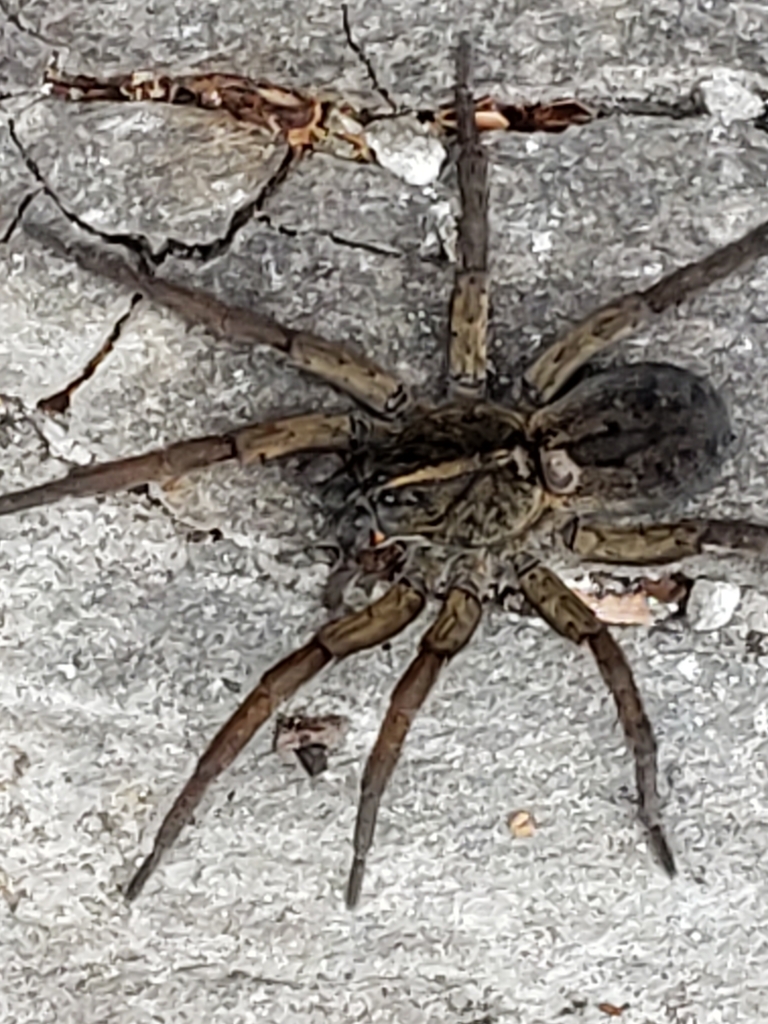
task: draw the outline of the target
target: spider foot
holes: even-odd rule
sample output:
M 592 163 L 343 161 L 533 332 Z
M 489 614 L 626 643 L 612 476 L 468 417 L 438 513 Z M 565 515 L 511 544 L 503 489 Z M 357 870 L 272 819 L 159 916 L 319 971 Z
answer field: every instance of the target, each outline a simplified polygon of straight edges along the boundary
M 357 906 L 360 897 L 365 870 L 365 858 L 356 856 L 353 861 L 349 876 L 346 892 L 345 902 L 348 910 L 352 910 Z
M 651 850 L 655 858 L 660 864 L 671 879 L 676 876 L 677 870 L 674 858 L 661 825 L 658 824 L 647 827 L 650 842 Z
M 160 851 L 154 849 L 144 860 L 129 882 L 122 890 L 124 896 L 127 902 L 132 902 L 139 896 L 151 874 L 152 874 L 158 863 L 160 858 Z

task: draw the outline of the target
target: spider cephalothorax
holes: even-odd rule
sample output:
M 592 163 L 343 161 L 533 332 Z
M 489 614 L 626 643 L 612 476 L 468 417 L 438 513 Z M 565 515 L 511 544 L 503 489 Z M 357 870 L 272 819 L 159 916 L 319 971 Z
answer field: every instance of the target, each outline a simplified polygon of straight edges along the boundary
M 511 409 L 488 400 L 486 382 L 487 325 L 489 304 L 487 152 L 479 141 L 470 89 L 467 41 L 459 46 L 456 95 L 459 183 L 462 200 L 456 276 L 452 298 L 445 401 L 418 406 L 399 378 L 363 353 L 170 282 L 81 242 L 62 243 L 37 225 L 27 224 L 28 233 L 89 270 L 107 275 L 221 336 L 278 349 L 297 367 L 325 381 L 358 403 L 359 412 L 314 413 L 235 427 L 221 434 L 186 440 L 144 455 L 77 469 L 61 480 L 0 497 L 0 515 L 68 497 L 79 497 L 169 479 L 217 462 L 257 463 L 303 453 L 336 453 L 341 459 L 341 506 L 335 509 L 340 542 L 361 574 L 388 585 L 378 600 L 327 623 L 310 640 L 270 670 L 216 735 L 163 821 L 150 854 L 125 890 L 133 899 L 190 818 L 211 781 L 223 771 L 282 702 L 331 661 L 382 643 L 412 622 L 432 596 L 442 605 L 396 688 L 363 776 L 347 902 L 357 903 L 380 802 L 413 719 L 446 662 L 472 638 L 485 601 L 511 586 L 562 636 L 589 647 L 613 698 L 635 765 L 640 814 L 656 856 L 671 875 L 676 867 L 661 824 L 655 739 L 628 664 L 607 627 L 539 558 L 545 533 L 571 555 L 600 562 L 645 565 L 675 561 L 714 545 L 764 552 L 768 547 L 768 526 L 701 519 L 637 525 L 615 515 L 652 510 L 658 516 L 674 497 L 702 486 L 716 468 L 731 438 L 725 403 L 707 381 L 670 364 L 649 363 L 598 370 L 589 361 L 615 341 L 698 290 L 768 254 L 768 222 L 702 260 L 669 274 L 647 291 L 630 294 L 590 314 L 542 352 L 525 373 L 519 407 Z
M 659 506 L 700 487 L 718 467 L 732 437 L 724 401 L 708 382 L 674 365 L 645 363 L 606 370 L 584 379 L 547 406 L 524 413 L 484 401 L 460 400 L 414 415 L 402 428 L 372 439 L 356 453 L 352 465 L 384 535 L 426 537 L 449 548 L 488 548 L 501 557 L 513 552 L 549 509 L 584 511 L 608 506 L 629 511 Z

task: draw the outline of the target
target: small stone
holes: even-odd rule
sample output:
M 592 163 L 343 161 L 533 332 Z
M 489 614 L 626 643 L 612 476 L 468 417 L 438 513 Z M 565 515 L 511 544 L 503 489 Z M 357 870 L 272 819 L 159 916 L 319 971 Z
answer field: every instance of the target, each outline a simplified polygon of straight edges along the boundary
M 729 124 L 736 121 L 745 121 L 758 117 L 763 112 L 764 102 L 758 93 L 759 83 L 745 72 L 725 67 L 714 68 L 710 77 L 700 82 L 699 87 L 704 97 L 708 110 L 724 124 Z
M 435 183 L 446 156 L 445 148 L 439 140 L 428 132 L 415 118 L 402 117 L 374 122 L 366 128 L 365 139 L 374 153 L 380 165 L 410 185 L 422 187 Z
M 729 582 L 700 579 L 695 581 L 690 593 L 686 610 L 688 621 L 694 630 L 704 632 L 722 628 L 730 622 L 740 600 L 740 589 L 738 585 Z

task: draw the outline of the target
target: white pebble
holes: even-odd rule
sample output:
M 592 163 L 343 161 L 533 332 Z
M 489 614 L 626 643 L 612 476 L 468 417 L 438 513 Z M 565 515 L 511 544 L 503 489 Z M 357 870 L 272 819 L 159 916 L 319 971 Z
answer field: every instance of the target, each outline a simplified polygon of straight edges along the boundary
M 740 597 L 740 588 L 735 584 L 723 581 L 714 581 L 700 578 L 694 583 L 689 598 L 686 611 L 690 626 L 697 631 L 709 631 L 721 628 L 729 623 L 739 603 Z

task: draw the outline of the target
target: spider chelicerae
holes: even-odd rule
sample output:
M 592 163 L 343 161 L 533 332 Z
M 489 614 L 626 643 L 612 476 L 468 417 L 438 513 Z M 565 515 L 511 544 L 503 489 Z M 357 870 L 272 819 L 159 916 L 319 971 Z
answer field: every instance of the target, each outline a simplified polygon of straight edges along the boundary
M 657 787 L 657 744 L 627 661 L 606 626 L 537 556 L 551 544 L 588 561 L 656 566 L 697 554 L 712 545 L 761 553 L 768 548 L 768 526 L 708 519 L 628 524 L 615 513 L 662 512 L 672 499 L 706 483 L 727 449 L 732 433 L 724 401 L 707 381 L 671 364 L 647 363 L 583 372 L 595 355 L 673 305 L 768 254 L 768 221 L 702 260 L 670 273 L 649 289 L 629 294 L 591 313 L 542 352 L 526 371 L 517 408 L 498 405 L 486 396 L 489 294 L 487 150 L 479 141 L 470 81 L 469 45 L 465 38 L 458 46 L 455 99 L 461 203 L 457 265 L 451 304 L 444 401 L 432 405 L 416 399 L 396 376 L 361 352 L 155 277 L 140 261 L 134 265 L 85 243 L 62 244 L 38 226 L 28 225 L 29 233 L 96 273 L 107 275 L 216 334 L 278 349 L 296 366 L 354 399 L 360 411 L 336 414 L 314 413 L 236 427 L 222 434 L 185 440 L 146 454 L 73 470 L 65 478 L 0 497 L 0 514 L 10 514 L 67 497 L 83 497 L 170 479 L 218 462 L 260 463 L 299 454 L 336 453 L 341 466 L 333 487 L 343 498 L 336 528 L 346 559 L 345 573 L 368 585 L 385 583 L 384 594 L 365 607 L 328 622 L 308 642 L 270 669 L 212 740 L 161 825 L 151 851 L 125 889 L 127 899 L 135 898 L 194 812 L 211 782 L 223 772 L 278 707 L 330 662 L 385 642 L 411 623 L 432 597 L 441 604 L 396 688 L 363 775 L 346 901 L 357 904 L 382 796 L 413 720 L 445 664 L 472 639 L 485 603 L 516 591 L 559 634 L 590 649 L 614 700 L 635 765 L 640 817 L 657 860 L 673 876 L 674 857 L 663 831 Z

